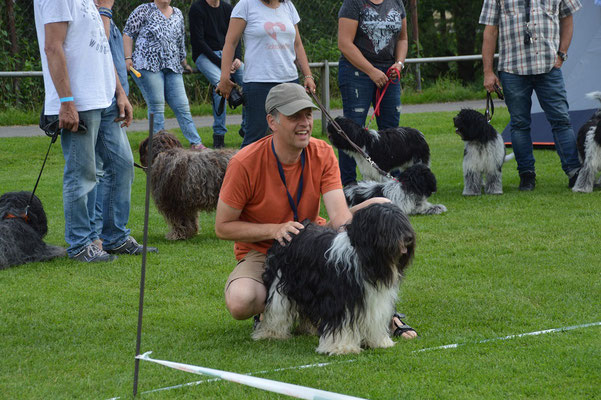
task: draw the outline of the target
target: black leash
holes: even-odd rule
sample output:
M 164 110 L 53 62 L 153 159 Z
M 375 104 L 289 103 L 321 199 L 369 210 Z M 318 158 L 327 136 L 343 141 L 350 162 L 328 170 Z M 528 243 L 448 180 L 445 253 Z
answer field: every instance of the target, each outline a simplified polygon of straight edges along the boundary
M 492 120 L 494 113 L 494 104 L 491 93 L 487 91 L 486 106 L 485 114 L 488 124 Z M 495 92 L 500 100 L 504 100 L 504 96 L 502 91 L 500 87 L 499 86 L 495 84 L 494 87 Z
M 370 156 L 352 141 L 341 128 L 339 125 L 331 116 L 323 106 L 315 94 L 309 93 L 318 106 L 322 112 L 322 116 L 325 115 L 339 134 L 363 157 L 364 157 L 369 164 L 379 173 L 389 179 L 398 180 L 390 174 L 383 170 L 372 160 Z

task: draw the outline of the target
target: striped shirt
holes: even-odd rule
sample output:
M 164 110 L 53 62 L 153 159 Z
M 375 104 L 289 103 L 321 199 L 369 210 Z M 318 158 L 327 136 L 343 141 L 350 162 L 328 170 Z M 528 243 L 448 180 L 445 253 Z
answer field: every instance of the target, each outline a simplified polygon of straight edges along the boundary
M 547 73 L 552 69 L 555 63 L 559 46 L 559 23 L 560 19 L 567 17 L 582 7 L 580 0 L 530 0 L 530 19 L 528 26 L 533 42 L 527 45 L 524 42 L 527 28 L 525 6 L 526 0 L 484 0 L 479 22 L 480 24 L 499 26 L 499 57 L 498 70 L 520 75 L 527 75 Z

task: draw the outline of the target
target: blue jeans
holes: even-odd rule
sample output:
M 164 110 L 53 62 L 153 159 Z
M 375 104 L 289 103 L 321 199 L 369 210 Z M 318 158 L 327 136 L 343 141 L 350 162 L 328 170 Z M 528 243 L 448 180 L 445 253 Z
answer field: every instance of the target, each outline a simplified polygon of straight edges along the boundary
M 268 130 L 268 125 L 266 119 L 265 101 L 271 88 L 283 82 L 278 83 L 266 82 L 245 82 L 243 86 L 244 95 L 246 100 L 246 132 L 241 147 L 242 148 L 257 141 L 265 136 Z M 298 83 L 298 79 L 290 82 Z
M 366 125 L 366 119 L 370 106 L 376 106 L 376 95 L 377 87 L 367 74 L 360 71 L 346 60 L 341 59 L 339 63 L 339 71 L 338 80 L 343 106 L 343 115 L 362 126 Z M 378 129 L 394 128 L 399 126 L 401 105 L 401 89 L 400 82 L 393 83 L 391 82 L 387 88 L 380 105 L 380 116 L 376 118 Z M 342 184 L 346 185 L 356 180 L 356 164 L 353 158 L 339 150 L 339 162 Z M 387 67 L 378 67 L 386 74 Z
M 182 74 L 173 72 L 169 69 L 164 69 L 158 72 L 141 69 L 139 71 L 142 77 L 138 78 L 131 74 L 134 81 L 139 88 L 148 106 L 148 114 L 154 114 L 154 122 L 153 129 L 154 133 L 164 129 L 164 110 L 166 101 L 175 114 L 183 134 L 190 143 L 194 145 L 201 143 L 201 139 L 197 131 L 190 112 L 190 108 L 184 85 Z
M 208 59 L 205 55 L 201 54 L 195 61 L 196 66 L 200 72 L 204 75 L 211 85 L 215 88 L 220 80 L 221 72 L 220 68 Z M 217 111 L 222 97 L 216 93 L 214 89 L 212 90 L 213 104 L 213 115 L 214 119 L 213 128 L 213 133 L 216 135 L 224 135 L 227 131 L 226 125 L 227 103 L 226 103 L 222 114 L 218 116 Z M 238 70 L 231 76 L 232 80 L 240 85 L 242 81 L 244 69 L 243 63 Z M 245 133 L 246 123 L 245 107 L 242 108 L 242 121 L 241 128 Z M 222 56 L 222 51 L 213 51 L 220 59 Z
M 551 126 L 557 152 L 560 158 L 563 171 L 568 175 L 579 169 L 581 165 L 578 157 L 575 134 L 571 125 L 568 111 L 569 107 L 561 69 L 553 68 L 550 72 L 536 75 L 518 75 L 499 71 L 499 77 L 504 90 L 506 104 L 511 117 L 510 126 L 512 145 L 516 158 L 518 173 L 535 172 L 532 140 L 530 132 L 531 118 L 532 92 L 535 91 L 540 104 Z

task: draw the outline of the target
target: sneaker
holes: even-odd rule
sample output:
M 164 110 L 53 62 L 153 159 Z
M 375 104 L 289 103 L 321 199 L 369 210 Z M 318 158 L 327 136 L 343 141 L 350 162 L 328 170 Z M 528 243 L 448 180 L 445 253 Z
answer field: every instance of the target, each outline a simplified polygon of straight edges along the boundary
M 196 143 L 198 144 L 192 144 L 190 147 L 191 149 L 196 150 L 203 150 L 208 148 L 201 143 Z
M 213 137 L 213 149 L 221 149 L 225 147 L 224 140 L 224 135 L 218 135 L 214 134 Z
M 568 186 L 570 189 L 573 188 L 578 178 L 579 174 L 579 169 L 577 172 L 573 174 L 573 176 L 569 178 L 569 181 Z
M 530 191 L 534 190 L 536 182 L 536 178 L 535 180 L 536 174 L 533 172 L 526 172 L 521 174 L 520 175 L 520 181 L 519 188 L 517 188 L 521 191 Z
M 124 243 L 117 247 L 112 249 L 107 249 L 106 252 L 113 254 L 122 254 L 137 255 L 142 254 L 143 246 L 137 243 L 137 242 L 132 236 L 128 236 L 128 237 Z M 158 249 L 155 247 L 147 247 L 147 253 L 158 253 Z
M 115 260 L 117 256 L 109 254 L 105 251 L 97 247 L 94 243 L 91 243 L 81 251 L 75 255 L 69 258 L 79 261 L 88 263 L 92 262 L 109 262 Z

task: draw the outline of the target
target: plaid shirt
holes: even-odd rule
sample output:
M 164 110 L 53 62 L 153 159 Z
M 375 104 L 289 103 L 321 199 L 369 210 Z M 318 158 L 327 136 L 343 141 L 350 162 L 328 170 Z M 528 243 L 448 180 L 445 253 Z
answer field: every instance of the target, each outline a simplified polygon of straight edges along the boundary
M 483 6 L 479 20 L 479 24 L 499 26 L 499 57 L 498 70 L 520 75 L 540 74 L 549 72 L 555 63 L 559 46 L 559 20 L 570 15 L 582 7 L 580 0 L 530 0 L 530 21 L 528 25 L 533 42 L 525 46 L 524 40 L 526 29 L 525 0 L 484 0 Z

